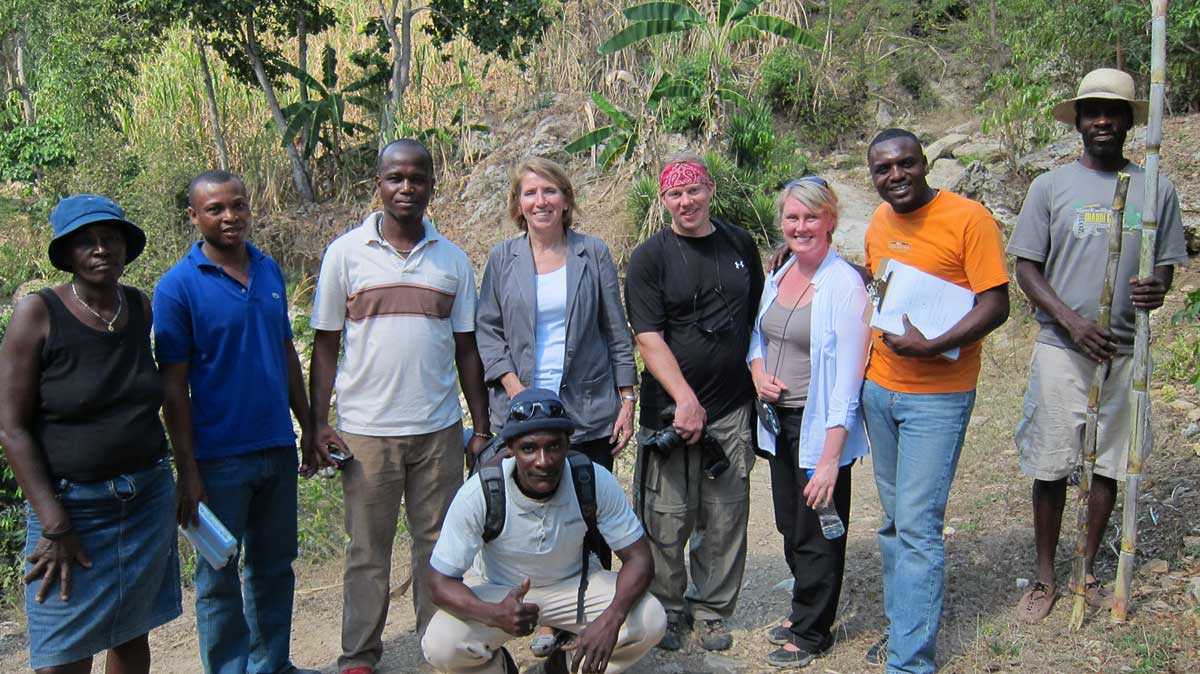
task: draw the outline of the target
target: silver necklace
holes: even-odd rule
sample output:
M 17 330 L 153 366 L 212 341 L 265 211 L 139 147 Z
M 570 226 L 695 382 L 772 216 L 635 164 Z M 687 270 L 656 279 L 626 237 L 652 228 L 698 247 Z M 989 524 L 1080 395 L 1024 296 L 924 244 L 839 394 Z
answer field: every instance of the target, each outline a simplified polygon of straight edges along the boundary
M 80 297 L 72 280 L 70 284 L 73 296 L 78 303 L 106 326 L 108 332 L 112 333 L 116 322 L 122 314 L 124 305 L 122 295 L 118 286 L 117 295 L 117 309 L 111 320 L 107 320 Z

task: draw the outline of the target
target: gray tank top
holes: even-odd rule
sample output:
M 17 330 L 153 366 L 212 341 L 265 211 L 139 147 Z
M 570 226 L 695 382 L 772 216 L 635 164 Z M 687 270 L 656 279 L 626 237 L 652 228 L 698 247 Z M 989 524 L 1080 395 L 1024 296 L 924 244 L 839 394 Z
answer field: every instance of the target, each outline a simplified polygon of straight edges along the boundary
M 764 369 L 767 374 L 776 376 L 788 387 L 776 405 L 787 408 L 799 408 L 805 406 L 811 371 L 810 350 L 811 316 L 812 302 L 794 309 L 775 300 L 768 308 L 762 319 L 761 328 L 768 345 Z

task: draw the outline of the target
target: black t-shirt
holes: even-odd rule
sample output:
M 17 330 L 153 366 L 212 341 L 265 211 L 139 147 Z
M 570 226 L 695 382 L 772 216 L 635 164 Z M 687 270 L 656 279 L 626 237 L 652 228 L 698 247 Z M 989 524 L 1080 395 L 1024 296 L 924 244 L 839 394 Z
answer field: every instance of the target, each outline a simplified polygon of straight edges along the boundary
M 634 333 L 660 332 L 711 421 L 715 420 L 749 401 L 754 392 L 746 361 L 751 331 L 763 286 L 763 271 L 753 239 L 741 229 L 714 220 L 715 232 L 703 237 L 680 237 L 667 227 L 634 249 L 625 278 L 628 315 Z M 647 368 L 642 377 L 640 425 L 653 429 L 661 429 L 660 411 L 674 402 Z

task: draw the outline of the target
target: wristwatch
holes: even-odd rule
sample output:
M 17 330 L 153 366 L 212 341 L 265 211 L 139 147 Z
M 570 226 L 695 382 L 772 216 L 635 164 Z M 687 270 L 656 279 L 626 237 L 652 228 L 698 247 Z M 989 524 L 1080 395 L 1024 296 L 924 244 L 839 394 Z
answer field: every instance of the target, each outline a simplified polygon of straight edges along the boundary
M 621 394 L 621 400 L 627 401 L 635 403 L 637 402 L 637 398 L 636 394 Z
M 495 436 L 495 434 L 490 432 L 486 433 L 477 430 L 473 430 L 473 437 L 478 437 L 488 441 L 492 440 Z

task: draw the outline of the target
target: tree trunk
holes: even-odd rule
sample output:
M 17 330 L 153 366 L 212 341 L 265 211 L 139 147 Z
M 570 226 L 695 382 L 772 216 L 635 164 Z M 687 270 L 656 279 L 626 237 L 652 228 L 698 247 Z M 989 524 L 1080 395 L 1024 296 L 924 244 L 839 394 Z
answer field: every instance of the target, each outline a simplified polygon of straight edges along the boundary
M 1121 70 L 1125 70 L 1125 62 L 1123 46 L 1122 45 L 1119 32 L 1115 32 L 1115 53 L 1116 69 Z M 1112 0 L 1112 4 L 1115 10 L 1119 6 L 1120 0 Z
M 198 32 L 193 31 L 193 41 L 199 56 L 202 78 L 204 82 L 208 116 L 212 131 L 214 141 L 217 149 L 220 168 L 227 171 L 231 167 L 223 129 L 220 118 L 211 71 L 207 56 L 205 43 L 201 39 Z
M 411 25 L 416 12 L 412 8 L 412 0 L 403 0 L 403 5 L 400 11 L 400 30 L 397 32 L 397 5 L 400 0 L 393 0 L 390 11 L 385 6 L 383 0 L 377 0 L 383 22 L 390 41 L 393 53 L 391 93 L 385 106 L 384 119 L 381 124 L 380 147 L 394 139 L 395 118 L 398 113 L 404 94 L 410 82 L 411 70 L 412 36 Z
M 31 93 L 29 89 L 25 69 L 25 43 L 26 37 L 23 32 L 17 31 L 15 38 L 15 80 L 14 87 L 20 96 L 22 101 L 23 121 L 30 126 L 36 122 L 36 113 Z
M 278 132 L 281 139 L 286 135 L 287 124 L 270 80 L 267 75 L 258 47 L 256 31 L 252 17 L 247 17 L 245 24 L 244 45 L 256 77 L 265 96 Z M 315 196 L 307 170 L 294 144 L 283 143 L 291 163 L 293 181 L 303 203 L 315 203 Z
M 304 73 L 308 73 L 307 63 L 308 59 L 307 28 L 306 15 L 300 10 L 297 21 L 297 34 L 298 38 L 297 55 L 297 68 Z M 306 103 L 309 99 L 308 85 L 304 79 L 300 79 L 298 92 L 300 101 Z M 312 121 L 311 117 L 299 137 L 307 139 L 311 132 Z

